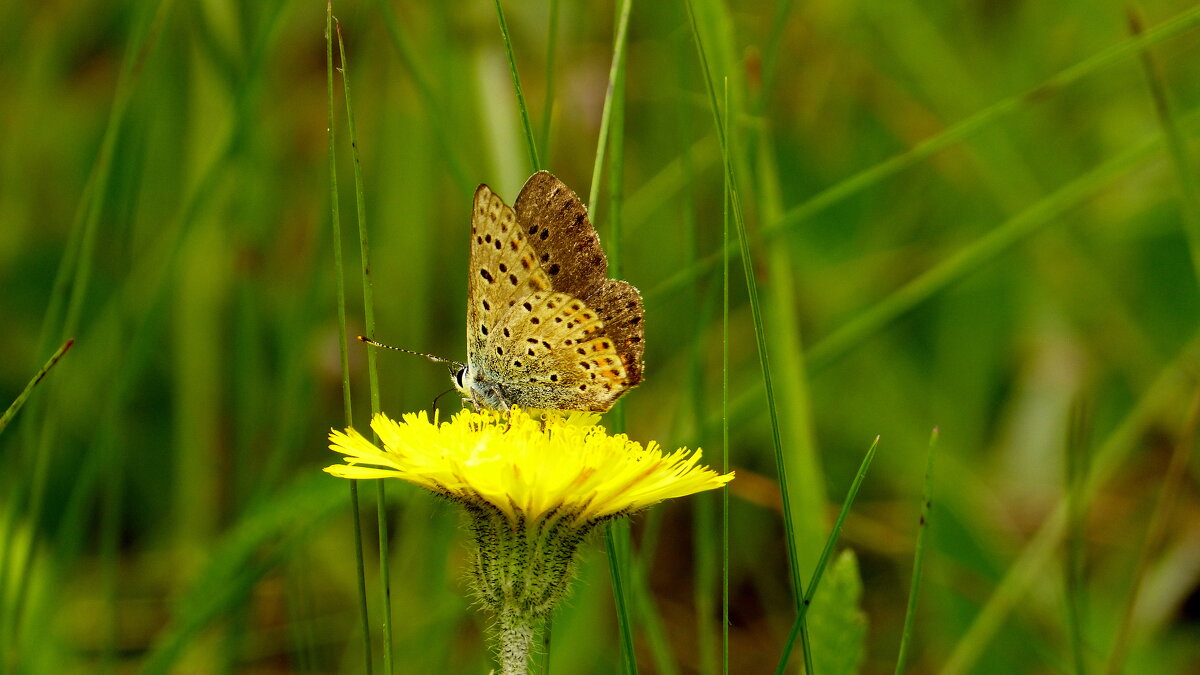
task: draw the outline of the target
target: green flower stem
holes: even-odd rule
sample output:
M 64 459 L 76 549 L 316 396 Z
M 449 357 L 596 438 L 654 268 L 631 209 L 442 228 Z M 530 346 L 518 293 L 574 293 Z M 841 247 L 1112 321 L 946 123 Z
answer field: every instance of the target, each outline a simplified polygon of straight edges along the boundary
M 530 650 L 536 631 L 537 620 L 533 617 L 514 608 L 509 608 L 498 615 L 499 655 L 502 675 L 525 675 L 528 671 Z
M 576 525 L 570 515 L 556 514 L 531 522 L 523 519 L 514 525 L 503 513 L 493 508 L 471 503 L 467 506 L 475 541 L 471 569 L 475 588 L 481 600 L 497 617 L 497 649 L 502 675 L 523 675 L 528 672 L 531 647 L 541 627 L 563 597 L 573 572 L 578 547 L 595 523 Z

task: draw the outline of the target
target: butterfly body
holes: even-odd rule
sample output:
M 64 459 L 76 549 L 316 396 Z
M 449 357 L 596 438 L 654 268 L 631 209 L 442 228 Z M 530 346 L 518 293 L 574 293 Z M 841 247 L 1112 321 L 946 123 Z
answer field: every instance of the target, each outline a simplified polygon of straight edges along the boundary
M 643 306 L 639 291 L 627 282 L 607 279 L 607 261 L 584 207 L 573 191 L 544 170 L 529 178 L 512 208 L 484 185 L 479 185 L 473 201 L 467 320 L 467 364 L 454 375 L 455 387 L 477 408 L 505 410 L 514 405 L 541 409 L 607 411 L 618 397 L 642 380 Z

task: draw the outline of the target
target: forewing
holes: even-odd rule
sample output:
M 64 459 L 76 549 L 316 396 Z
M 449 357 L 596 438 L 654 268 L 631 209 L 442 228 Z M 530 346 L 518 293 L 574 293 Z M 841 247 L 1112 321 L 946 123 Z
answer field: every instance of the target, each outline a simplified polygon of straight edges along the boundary
M 553 289 L 575 297 L 586 298 L 607 279 L 607 261 L 595 230 L 589 221 L 585 207 L 574 191 L 549 172 L 539 171 L 528 179 L 515 202 L 515 210 L 524 235 L 528 237 L 541 268 L 551 281 Z
M 477 364 L 480 356 L 495 350 L 489 343 L 495 338 L 498 319 L 522 298 L 537 292 L 550 290 L 551 283 L 537 262 L 535 251 L 528 246 L 527 238 L 518 226 L 515 212 L 485 185 L 480 185 L 476 191 L 473 204 L 468 290 L 467 327 L 467 358 L 469 364 Z

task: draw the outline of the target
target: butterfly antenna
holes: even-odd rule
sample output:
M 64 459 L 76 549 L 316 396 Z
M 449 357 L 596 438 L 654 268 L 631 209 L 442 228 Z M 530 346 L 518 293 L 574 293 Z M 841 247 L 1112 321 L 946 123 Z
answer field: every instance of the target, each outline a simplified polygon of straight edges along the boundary
M 460 367 L 464 365 L 460 362 L 455 361 L 430 354 L 419 352 L 398 347 L 381 343 L 360 335 L 356 338 L 362 342 L 372 346 L 406 353 L 427 358 L 432 361 L 445 363 Z

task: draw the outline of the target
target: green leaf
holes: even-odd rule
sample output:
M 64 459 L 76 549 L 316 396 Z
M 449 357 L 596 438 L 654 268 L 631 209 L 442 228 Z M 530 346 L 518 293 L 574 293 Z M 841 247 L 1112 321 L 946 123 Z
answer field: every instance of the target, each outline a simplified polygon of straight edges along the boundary
M 842 551 L 826 573 L 823 581 L 813 598 L 808 615 L 808 623 L 811 637 L 814 671 L 822 675 L 846 675 L 859 672 L 863 658 L 867 625 L 866 616 L 860 607 L 862 584 L 855 554 L 849 549 Z

